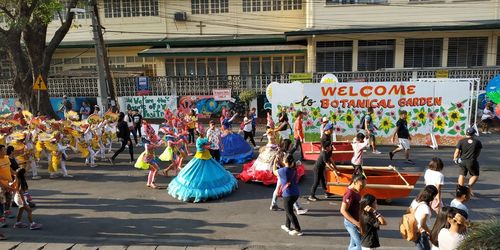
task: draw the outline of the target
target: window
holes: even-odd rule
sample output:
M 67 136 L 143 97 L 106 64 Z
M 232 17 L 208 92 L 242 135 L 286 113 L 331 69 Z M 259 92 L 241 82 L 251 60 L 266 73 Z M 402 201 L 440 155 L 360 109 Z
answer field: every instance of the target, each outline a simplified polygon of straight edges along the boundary
M 496 65 L 499 66 L 500 66 L 500 37 L 496 38 L 498 39 L 497 42 L 497 54 Z
M 273 11 L 276 11 L 281 10 L 282 6 L 281 8 L 281 0 L 272 0 Z
M 159 6 L 158 0 L 104 0 L 104 8 L 105 18 L 112 18 L 144 16 L 159 16 Z
M 168 76 L 188 76 L 227 75 L 227 58 L 187 58 L 167 59 L 165 60 L 166 74 Z
M 302 0 L 242 0 L 242 4 L 243 12 L 250 12 L 267 11 L 271 11 L 290 10 L 302 10 Z
M 434 67 L 441 67 L 441 59 L 442 47 L 443 39 L 438 39 L 405 39 L 404 65 L 405 68 Z
M 228 4 L 228 0 L 191 0 L 192 15 L 193 14 L 200 14 L 219 13 L 228 13 L 229 11 Z
M 254 75 L 258 75 L 262 74 L 264 75 L 288 73 L 301 73 L 305 72 L 305 56 L 277 56 L 271 57 L 266 56 L 262 57 L 240 58 L 240 75 L 243 76 Z
M 359 50 L 358 57 L 358 71 L 368 71 L 394 67 L 394 60 L 395 40 L 360 40 L 358 43 Z
M 82 8 L 86 11 L 83 13 L 77 13 L 76 16 L 77 19 L 90 19 L 91 17 L 91 11 L 93 11 L 91 6 L 90 5 L 86 5 L 84 6 L 79 7 L 81 6 L 78 7 L 81 8 Z
M 448 67 L 482 66 L 486 65 L 487 53 L 487 49 L 488 37 L 463 37 L 461 38 L 449 38 L 448 53 Z
M 327 42 L 317 42 L 316 47 L 316 72 L 335 72 L 352 71 L 352 53 L 353 41 L 329 41 Z
M 363 4 L 383 4 L 388 3 L 388 0 L 326 0 L 326 4 L 329 5 L 344 5 Z
M 272 9 L 272 0 L 263 0 L 262 3 L 262 10 L 265 11 L 271 11 Z

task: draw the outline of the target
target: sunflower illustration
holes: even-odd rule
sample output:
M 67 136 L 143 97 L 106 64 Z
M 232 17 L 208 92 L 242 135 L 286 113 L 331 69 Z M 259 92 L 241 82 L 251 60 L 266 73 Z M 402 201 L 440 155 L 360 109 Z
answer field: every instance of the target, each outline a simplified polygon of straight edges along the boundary
M 444 130 L 445 126 L 446 126 L 446 122 L 444 118 L 440 116 L 438 116 L 434 121 L 434 125 L 436 130 Z
M 457 123 L 459 120 L 460 122 L 461 116 L 460 112 L 456 111 L 458 110 L 453 110 L 455 111 L 451 111 L 448 115 L 449 119 L 455 123 Z
M 380 129 L 383 130 L 387 134 L 391 128 L 393 128 L 395 126 L 390 118 L 391 117 L 384 117 L 380 122 Z
M 354 117 L 351 111 L 348 111 L 343 117 L 343 119 L 350 129 L 351 127 L 352 129 L 354 121 Z
M 422 109 L 420 110 L 416 113 L 416 117 L 418 121 L 425 124 L 425 122 L 427 119 L 427 115 L 425 111 L 425 110 Z
M 329 120 L 333 123 L 335 124 L 339 119 L 339 117 L 337 113 L 338 112 L 332 111 L 330 111 L 329 116 Z
M 314 120 L 315 119 L 316 119 L 320 117 L 321 116 L 320 109 L 319 107 L 315 108 L 311 108 L 310 114 Z

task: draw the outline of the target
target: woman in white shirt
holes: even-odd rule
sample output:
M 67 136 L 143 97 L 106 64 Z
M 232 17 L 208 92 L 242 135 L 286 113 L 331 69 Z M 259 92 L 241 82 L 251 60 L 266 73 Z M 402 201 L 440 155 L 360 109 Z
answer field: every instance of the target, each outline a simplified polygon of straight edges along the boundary
M 432 202 L 431 204 L 431 208 L 437 213 L 439 213 L 440 208 L 442 207 L 441 192 L 442 187 L 444 184 L 444 176 L 441 172 L 444 166 L 442 160 L 439 158 L 435 157 L 428 163 L 428 168 L 425 173 L 424 176 L 425 185 L 432 185 L 436 187 L 438 191 L 438 193 L 435 198 Z
M 483 131 L 481 132 L 484 134 L 491 134 L 491 131 L 490 133 L 489 128 L 492 122 L 495 115 L 494 115 L 491 102 L 487 102 L 485 107 L 483 111 L 483 115 L 481 116 L 482 128 Z
M 461 242 L 464 240 L 466 231 L 468 226 L 468 222 L 465 214 L 461 214 L 464 212 L 453 207 L 449 214 L 448 221 L 450 225 L 449 229 L 445 228 L 441 229 L 438 236 L 439 248 L 441 250 L 453 250 L 457 249 Z
M 434 199 L 438 193 L 437 188 L 433 185 L 427 185 L 411 203 L 410 208 L 414 210 L 415 219 L 417 223 L 417 229 L 419 233 L 419 236 L 415 242 L 417 250 L 430 250 L 431 248 L 429 240 L 429 236 L 431 231 L 427 223 L 430 219 L 431 215 L 431 211 L 430 204 Z

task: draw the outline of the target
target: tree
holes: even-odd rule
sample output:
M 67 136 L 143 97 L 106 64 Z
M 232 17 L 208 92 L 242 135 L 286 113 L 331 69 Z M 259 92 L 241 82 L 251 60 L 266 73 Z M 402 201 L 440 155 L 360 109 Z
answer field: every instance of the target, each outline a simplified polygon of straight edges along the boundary
M 70 0 L 66 1 L 54 0 L 0 0 L 0 14 L 6 22 L 0 26 L 0 40 L 3 44 L 5 50 L 12 65 L 12 70 L 13 74 L 12 78 L 14 91 L 18 95 L 20 102 L 32 112 L 37 111 L 37 93 L 32 90 L 33 83 L 38 75 L 41 74 L 46 84 L 53 54 L 71 27 L 75 14 L 69 10 L 77 6 L 79 0 Z M 52 117 L 56 117 L 50 102 L 47 91 L 42 91 L 40 97 L 40 112 Z M 60 25 L 49 40 L 47 40 L 47 32 L 49 24 L 56 14 L 59 18 Z
M 239 100 L 245 104 L 245 113 L 248 109 L 249 111 L 249 105 L 251 101 L 257 97 L 257 95 L 255 91 L 251 90 L 243 90 L 239 95 Z

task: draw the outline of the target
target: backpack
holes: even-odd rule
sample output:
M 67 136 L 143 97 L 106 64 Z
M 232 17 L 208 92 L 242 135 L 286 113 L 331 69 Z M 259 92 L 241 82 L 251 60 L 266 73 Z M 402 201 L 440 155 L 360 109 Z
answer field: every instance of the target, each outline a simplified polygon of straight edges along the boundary
M 361 130 L 365 130 L 365 120 L 366 114 L 364 114 L 360 121 L 359 128 Z
M 409 208 L 407 212 L 402 216 L 402 219 L 400 225 L 400 233 L 403 239 L 407 240 L 408 241 L 416 241 L 419 236 L 419 234 L 417 226 L 417 222 L 415 216 L 415 212 L 418 208 L 419 204 L 415 209 Z

